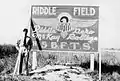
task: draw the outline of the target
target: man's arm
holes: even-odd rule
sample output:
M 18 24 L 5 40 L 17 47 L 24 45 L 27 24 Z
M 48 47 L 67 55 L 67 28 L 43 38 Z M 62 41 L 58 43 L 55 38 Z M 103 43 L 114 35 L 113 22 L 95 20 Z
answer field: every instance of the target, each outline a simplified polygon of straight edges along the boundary
M 18 40 L 15 46 L 18 51 L 20 48 L 20 46 L 21 40 Z

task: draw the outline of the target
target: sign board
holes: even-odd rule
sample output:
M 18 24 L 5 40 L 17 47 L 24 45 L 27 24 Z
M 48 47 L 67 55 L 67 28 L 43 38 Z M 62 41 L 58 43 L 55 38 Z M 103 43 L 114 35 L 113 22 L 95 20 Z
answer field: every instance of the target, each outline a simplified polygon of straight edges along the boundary
M 97 6 L 78 6 L 58 5 L 33 5 L 31 8 L 31 16 L 34 23 L 35 30 L 37 31 L 37 35 L 39 39 L 43 50 L 47 50 L 64 51 L 72 51 L 89 52 L 97 52 L 98 50 L 98 33 L 99 15 L 99 7 Z M 38 49 L 37 46 L 36 42 L 33 34 L 31 29 L 30 36 L 32 37 L 34 45 L 33 43 L 33 49 Z

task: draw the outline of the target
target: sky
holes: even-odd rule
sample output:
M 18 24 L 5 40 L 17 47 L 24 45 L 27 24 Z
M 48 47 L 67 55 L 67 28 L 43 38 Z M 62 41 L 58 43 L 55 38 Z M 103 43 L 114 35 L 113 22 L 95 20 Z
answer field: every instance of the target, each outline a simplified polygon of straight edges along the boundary
M 30 13 L 31 5 L 35 4 L 39 5 L 41 4 L 45 4 L 58 5 L 56 4 L 63 5 L 78 5 L 83 6 L 81 5 L 92 6 L 99 6 L 99 44 L 100 48 L 120 48 L 120 14 L 120 0 L 1 0 L 0 3 L 0 44 L 16 44 L 16 42 L 19 38 L 21 36 L 23 28 L 27 27 L 28 29 L 29 25 Z

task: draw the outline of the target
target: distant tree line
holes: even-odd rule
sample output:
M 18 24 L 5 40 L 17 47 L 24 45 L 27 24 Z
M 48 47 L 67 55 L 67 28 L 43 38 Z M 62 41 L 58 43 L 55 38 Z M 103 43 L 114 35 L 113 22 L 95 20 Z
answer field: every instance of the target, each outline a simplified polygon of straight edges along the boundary
M 16 54 L 18 52 L 15 46 L 16 45 L 6 44 L 2 44 L 4 45 L 0 45 L 0 58 L 3 58 L 7 56 L 9 57 L 10 56 L 13 54 Z

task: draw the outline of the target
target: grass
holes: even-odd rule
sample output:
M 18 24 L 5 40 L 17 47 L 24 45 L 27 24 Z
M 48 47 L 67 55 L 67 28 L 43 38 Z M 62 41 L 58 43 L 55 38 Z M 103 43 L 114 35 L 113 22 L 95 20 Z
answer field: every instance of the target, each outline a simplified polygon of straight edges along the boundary
M 37 57 L 38 65 L 39 67 L 43 67 L 48 64 L 52 65 L 57 64 L 61 64 L 66 65 L 64 64 L 69 63 L 74 66 L 78 66 L 82 67 L 86 69 L 89 69 L 90 67 L 89 54 L 87 54 L 81 53 L 83 54 L 66 53 L 48 52 L 41 52 L 43 53 L 38 53 Z M 31 80 L 30 77 L 31 76 L 14 76 L 14 77 L 10 75 L 13 72 L 15 65 L 18 52 L 15 48 L 15 46 L 13 45 L 0 45 L 0 81 L 36 81 L 38 80 Z M 108 52 L 104 52 L 103 55 L 108 55 L 104 57 L 108 57 L 103 59 L 102 60 L 102 81 L 120 81 L 120 63 L 115 61 L 117 63 L 113 63 L 115 59 L 112 58 L 114 57 L 116 58 L 113 53 L 108 54 Z M 95 70 L 94 72 L 87 73 L 91 76 L 92 76 L 95 80 L 98 79 L 98 67 L 99 69 L 98 64 L 99 66 L 98 61 L 99 60 L 96 60 L 98 58 L 95 58 Z M 30 55 L 30 64 L 31 62 L 31 58 L 32 58 Z M 96 57 L 98 57 L 97 54 Z M 117 54 L 119 54 L 118 52 Z M 114 60 L 111 60 L 112 59 Z

